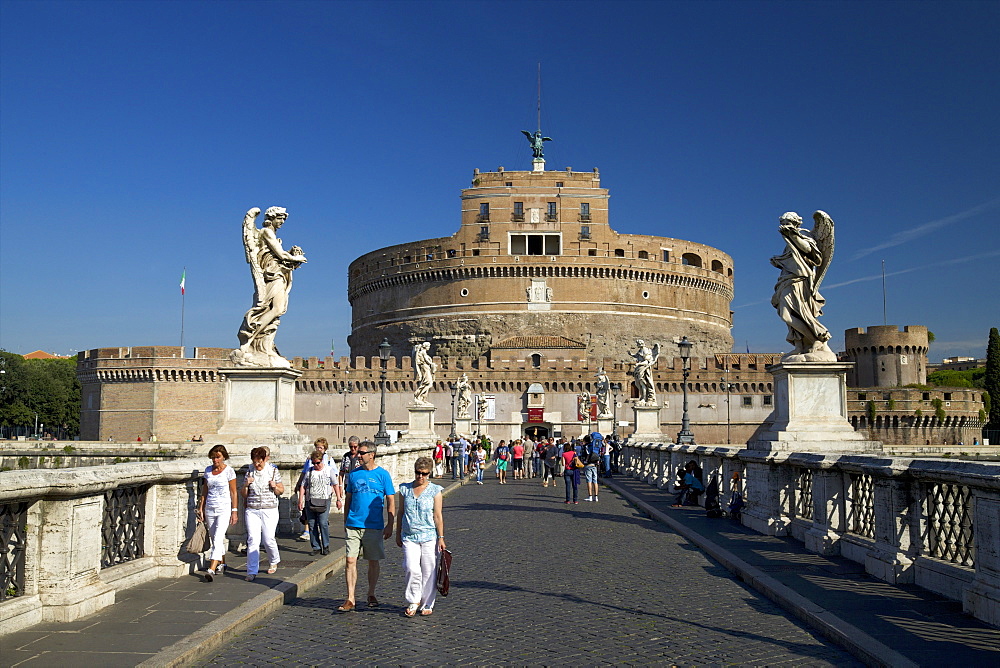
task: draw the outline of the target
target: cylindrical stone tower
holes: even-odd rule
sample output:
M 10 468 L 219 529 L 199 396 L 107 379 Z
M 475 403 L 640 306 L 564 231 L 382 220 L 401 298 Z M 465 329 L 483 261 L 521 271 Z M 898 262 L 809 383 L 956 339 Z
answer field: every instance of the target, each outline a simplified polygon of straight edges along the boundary
M 847 379 L 851 387 L 899 387 L 911 384 L 925 384 L 928 347 L 928 329 L 924 326 L 905 326 L 901 332 L 897 326 L 869 326 L 867 331 L 863 328 L 845 329 L 845 346 L 848 359 L 856 364 L 852 378 Z
M 360 257 L 350 264 L 348 294 L 353 313 L 350 347 L 354 356 L 371 356 L 385 336 L 393 345 L 395 355 L 408 354 L 413 340 L 429 340 L 437 356 L 485 356 L 493 343 L 516 336 L 561 336 L 585 344 L 588 358 L 623 358 L 637 338 L 667 346 L 683 335 L 696 342 L 693 357 L 731 352 L 733 261 L 727 254 L 706 245 L 666 237 L 619 234 L 609 227 L 607 189 L 601 188 L 599 172 L 505 171 L 500 167 L 497 172 L 473 173 L 472 187 L 462 191 L 461 227 L 455 235 L 382 248 Z M 665 227 L 664 223 L 649 221 L 648 226 Z

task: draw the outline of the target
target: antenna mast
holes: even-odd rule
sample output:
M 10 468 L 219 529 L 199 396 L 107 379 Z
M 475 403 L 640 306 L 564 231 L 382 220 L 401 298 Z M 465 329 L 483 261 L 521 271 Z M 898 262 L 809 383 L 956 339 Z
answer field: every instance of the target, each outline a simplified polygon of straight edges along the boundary
M 541 74 L 540 61 L 538 64 L 537 85 L 538 83 L 537 106 L 537 128 L 538 132 L 541 132 L 540 121 L 541 97 Z

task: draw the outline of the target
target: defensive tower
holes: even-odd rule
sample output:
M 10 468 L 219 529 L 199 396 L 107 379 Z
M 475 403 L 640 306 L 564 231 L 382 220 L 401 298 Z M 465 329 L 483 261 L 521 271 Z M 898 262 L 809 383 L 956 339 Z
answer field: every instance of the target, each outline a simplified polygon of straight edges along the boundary
M 928 329 L 924 326 L 905 326 L 901 332 L 897 326 L 872 326 L 867 328 L 854 328 L 845 330 L 845 346 L 848 360 L 855 363 L 853 378 L 849 374 L 848 385 L 852 387 L 899 387 L 911 384 L 925 384 L 928 347 Z

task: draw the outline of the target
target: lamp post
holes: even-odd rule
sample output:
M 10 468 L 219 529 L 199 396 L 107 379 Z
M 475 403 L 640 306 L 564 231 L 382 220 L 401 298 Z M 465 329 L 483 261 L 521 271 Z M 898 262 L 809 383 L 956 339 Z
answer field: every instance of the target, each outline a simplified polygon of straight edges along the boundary
M 381 371 L 380 376 L 381 393 L 380 408 L 379 430 L 374 438 L 375 445 L 388 445 L 390 442 L 390 437 L 386 429 L 385 408 L 385 391 L 387 359 L 388 361 L 391 351 L 391 346 L 385 337 L 383 341 L 378 347 Z
M 721 379 L 724 384 L 727 396 L 726 398 L 727 410 L 727 445 L 731 443 L 731 390 L 733 389 L 733 385 L 729 382 L 728 376 Z M 728 367 L 725 371 L 729 373 Z
M 449 382 L 449 387 L 451 395 L 451 432 L 448 438 L 452 441 L 458 440 L 457 439 L 455 413 L 455 404 L 457 389 L 457 384 L 453 382 Z
M 690 430 L 688 412 L 688 381 L 690 366 L 690 352 L 693 344 L 684 336 L 678 344 L 682 361 L 683 377 L 683 382 L 682 386 L 683 394 L 683 408 L 681 428 L 677 435 L 677 444 L 681 445 L 690 444 L 695 444 L 694 436 Z
M 346 434 L 346 429 L 347 395 L 351 394 L 354 390 L 353 385 L 346 382 L 337 392 L 342 395 L 343 409 L 343 437 L 346 445 L 348 438 Z
M 612 383 L 611 388 L 613 395 L 613 427 L 612 434 L 617 437 L 618 422 L 617 419 L 617 401 L 618 395 L 621 390 L 621 383 Z

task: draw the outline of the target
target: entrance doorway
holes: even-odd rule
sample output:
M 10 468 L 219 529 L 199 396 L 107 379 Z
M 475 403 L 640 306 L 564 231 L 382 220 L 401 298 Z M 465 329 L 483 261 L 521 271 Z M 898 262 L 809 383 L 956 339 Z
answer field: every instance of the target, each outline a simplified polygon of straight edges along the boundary
M 536 425 L 531 425 L 523 428 L 523 433 L 524 433 L 535 442 L 548 438 L 550 431 L 549 427 Z

